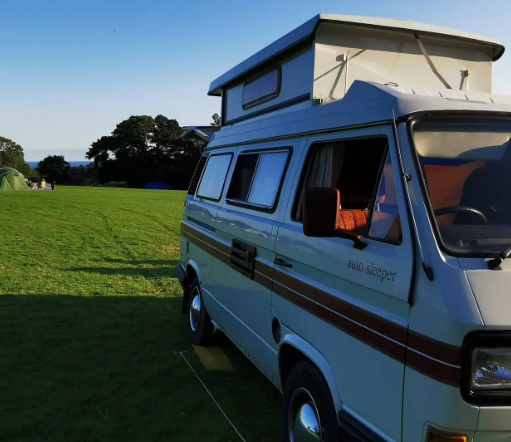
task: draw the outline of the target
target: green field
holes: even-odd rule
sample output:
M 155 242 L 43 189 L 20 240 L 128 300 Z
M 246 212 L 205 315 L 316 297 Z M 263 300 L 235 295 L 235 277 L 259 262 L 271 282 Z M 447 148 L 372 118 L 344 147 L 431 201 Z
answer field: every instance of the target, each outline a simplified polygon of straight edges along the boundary
M 186 318 L 181 313 L 181 291 L 174 268 L 179 256 L 179 223 L 185 192 L 101 188 L 59 187 L 55 192 L 0 192 L 0 441 L 235 441 L 239 439 L 187 366 L 173 351 L 186 351 L 187 358 L 248 442 L 280 440 L 280 395 L 264 376 L 229 342 L 222 340 L 219 351 L 233 368 L 229 370 L 211 370 L 188 343 Z

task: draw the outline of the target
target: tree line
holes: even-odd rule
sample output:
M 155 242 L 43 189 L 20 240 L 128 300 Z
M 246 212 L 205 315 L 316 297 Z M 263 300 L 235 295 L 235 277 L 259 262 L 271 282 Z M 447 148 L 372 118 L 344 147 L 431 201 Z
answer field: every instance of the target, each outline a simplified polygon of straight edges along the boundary
M 92 143 L 85 157 L 93 161 L 89 166 L 71 167 L 62 155 L 50 155 L 39 162 L 35 171 L 24 160 L 23 148 L 11 140 L 0 137 L 0 167 L 13 167 L 30 179 L 35 180 L 43 178 L 50 182 L 54 181 L 60 184 L 87 185 L 94 184 L 105 184 L 109 182 L 126 182 L 129 187 L 143 187 L 151 181 L 168 183 L 173 189 L 187 189 L 197 163 L 207 144 L 204 139 L 189 132 L 184 135 L 183 129 L 176 120 L 160 115 L 154 117 L 144 115 L 140 116 L 132 116 L 118 124 L 110 135 L 104 136 Z M 211 126 L 220 126 L 220 117 L 215 113 Z
M 129 187 L 142 187 L 150 181 L 167 183 L 174 189 L 186 189 L 199 159 L 207 143 L 198 137 L 183 137 L 183 129 L 176 120 L 160 115 L 154 117 L 143 115 L 141 116 L 132 116 L 118 124 L 110 135 L 102 137 L 93 143 L 85 156 L 94 161 L 99 182 L 104 183 L 110 181 L 125 181 Z

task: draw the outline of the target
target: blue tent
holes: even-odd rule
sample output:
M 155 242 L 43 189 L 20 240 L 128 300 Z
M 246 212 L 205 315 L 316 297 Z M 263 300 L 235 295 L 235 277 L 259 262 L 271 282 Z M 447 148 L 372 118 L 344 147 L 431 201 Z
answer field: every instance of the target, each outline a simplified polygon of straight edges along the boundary
M 171 190 L 171 188 L 169 184 L 161 182 L 148 182 L 144 188 L 146 189 L 161 190 Z

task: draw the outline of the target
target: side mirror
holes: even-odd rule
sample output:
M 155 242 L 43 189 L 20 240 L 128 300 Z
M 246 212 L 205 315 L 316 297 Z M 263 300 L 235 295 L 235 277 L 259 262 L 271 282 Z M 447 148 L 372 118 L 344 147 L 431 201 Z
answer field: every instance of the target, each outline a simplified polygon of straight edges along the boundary
M 314 237 L 332 237 L 336 236 L 348 239 L 354 241 L 354 247 L 361 250 L 368 245 L 362 241 L 360 236 L 350 231 L 346 230 L 340 228 L 340 193 L 338 189 L 331 187 L 312 187 L 304 189 L 303 202 L 303 229 L 305 236 Z

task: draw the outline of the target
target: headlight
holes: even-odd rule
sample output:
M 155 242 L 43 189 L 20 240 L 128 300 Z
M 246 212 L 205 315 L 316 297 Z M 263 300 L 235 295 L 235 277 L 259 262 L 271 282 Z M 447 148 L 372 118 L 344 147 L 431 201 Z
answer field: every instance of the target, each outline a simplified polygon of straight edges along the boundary
M 511 389 L 511 348 L 474 348 L 472 351 L 472 365 L 471 388 L 474 390 L 494 390 Z
M 468 335 L 465 339 L 463 346 L 464 354 L 462 372 L 462 395 L 467 402 L 479 405 L 511 405 L 511 332 L 505 332 L 476 332 Z

